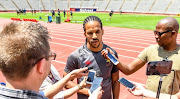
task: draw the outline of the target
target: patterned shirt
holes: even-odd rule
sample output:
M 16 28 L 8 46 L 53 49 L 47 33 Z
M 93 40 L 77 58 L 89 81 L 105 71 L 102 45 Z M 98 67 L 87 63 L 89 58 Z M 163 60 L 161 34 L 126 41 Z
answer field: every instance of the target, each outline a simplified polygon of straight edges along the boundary
M 4 86 L 0 86 L 0 99 L 49 99 L 45 97 L 38 93 L 34 91 L 28 90 L 13 89 L 8 88 Z

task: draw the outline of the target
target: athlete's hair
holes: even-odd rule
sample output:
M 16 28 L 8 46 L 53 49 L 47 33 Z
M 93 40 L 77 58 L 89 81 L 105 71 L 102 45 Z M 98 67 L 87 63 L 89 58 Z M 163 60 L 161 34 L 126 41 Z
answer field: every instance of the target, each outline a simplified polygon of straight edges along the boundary
M 86 32 L 85 25 L 87 23 L 90 21 L 96 21 L 100 23 L 101 27 L 102 30 L 102 23 L 100 19 L 101 18 L 99 18 L 96 16 L 90 16 L 88 17 L 84 20 L 83 25 L 84 32 Z

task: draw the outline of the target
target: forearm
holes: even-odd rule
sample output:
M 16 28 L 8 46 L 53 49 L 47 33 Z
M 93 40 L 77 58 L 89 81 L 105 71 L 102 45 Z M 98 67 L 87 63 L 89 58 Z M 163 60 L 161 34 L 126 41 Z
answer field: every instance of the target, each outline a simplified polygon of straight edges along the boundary
M 77 86 L 78 84 L 72 81 L 69 81 L 66 86 L 65 88 L 69 89 Z M 84 88 L 82 89 L 77 91 L 77 93 L 82 94 L 89 96 L 88 90 L 90 89 Z
M 79 91 L 79 87 L 77 86 L 73 87 L 73 88 L 63 91 L 64 97 L 64 98 L 68 98 Z
M 118 71 L 114 73 L 112 73 L 112 87 L 113 99 L 118 99 L 119 98 L 120 84 L 118 81 L 119 77 L 119 71 Z
M 44 91 L 45 96 L 50 98 L 54 96 L 63 89 L 63 88 L 66 84 L 71 78 L 71 74 L 69 74 L 67 75 L 59 81 L 51 86 L 50 88 L 44 90 L 43 93 Z
M 117 66 L 120 70 L 122 72 L 127 75 L 129 75 L 135 72 L 144 66 L 146 63 L 142 61 L 138 58 L 136 59 L 132 62 L 129 64 L 124 63 L 119 61 L 119 64 L 118 62 Z
M 113 82 L 112 87 L 113 95 L 113 99 L 119 99 L 120 86 L 120 83 L 118 81 L 114 81 L 116 82 Z
M 119 62 L 116 66 L 118 67 L 121 72 L 127 75 L 130 75 L 132 70 L 131 69 L 129 65 L 120 61 Z

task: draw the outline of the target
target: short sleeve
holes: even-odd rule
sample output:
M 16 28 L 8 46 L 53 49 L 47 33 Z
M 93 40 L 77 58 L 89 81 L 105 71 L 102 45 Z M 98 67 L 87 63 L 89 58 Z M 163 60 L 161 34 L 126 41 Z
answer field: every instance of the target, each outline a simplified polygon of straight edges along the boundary
M 147 61 L 147 54 L 149 47 L 145 48 L 138 56 L 138 58 L 142 61 L 146 63 Z
M 75 69 L 78 69 L 78 60 L 76 55 L 72 53 L 68 58 L 67 61 L 66 66 L 64 70 L 66 73 L 69 73 Z

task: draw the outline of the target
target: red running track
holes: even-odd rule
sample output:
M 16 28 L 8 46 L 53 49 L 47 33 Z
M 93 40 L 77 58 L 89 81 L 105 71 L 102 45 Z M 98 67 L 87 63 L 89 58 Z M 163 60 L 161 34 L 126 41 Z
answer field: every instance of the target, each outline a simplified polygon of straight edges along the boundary
M 105 26 L 103 27 L 104 29 L 103 42 L 108 45 L 115 49 L 117 52 L 120 60 L 126 63 L 129 63 L 134 60 L 141 51 L 145 48 L 152 44 L 156 44 L 154 37 L 153 31 L 147 30 L 131 29 L 127 28 L 109 27 Z M 83 28 L 82 24 L 63 23 L 59 24 L 51 23 L 39 22 L 46 26 L 50 32 L 52 38 L 51 45 L 52 50 L 56 53 L 57 53 L 57 57 L 55 61 L 52 61 L 52 63 L 57 69 L 62 77 L 63 70 L 65 66 L 67 58 L 70 54 L 72 52 L 75 50 L 85 42 L 85 38 L 83 34 Z M 145 74 L 146 66 L 143 67 L 143 68 L 139 70 L 135 73 L 129 76 L 123 75 L 125 74 L 120 73 L 120 77 L 124 77 L 128 79 L 129 80 L 135 81 L 140 83 L 145 84 L 147 76 Z M 119 99 L 141 99 L 141 97 L 137 97 L 130 94 L 123 85 L 121 85 L 120 90 L 120 94 Z M 9 19 L 0 19 L 1 21 L 0 25 L 0 29 L 2 29 L 3 25 L 8 24 L 6 23 L 13 22 Z M 0 81 L 4 81 L 2 74 L 0 74 Z M 73 96 L 68 99 L 71 99 L 76 98 L 76 95 L 73 95 Z M 178 36 L 178 38 L 177 42 L 180 43 L 180 36 Z

